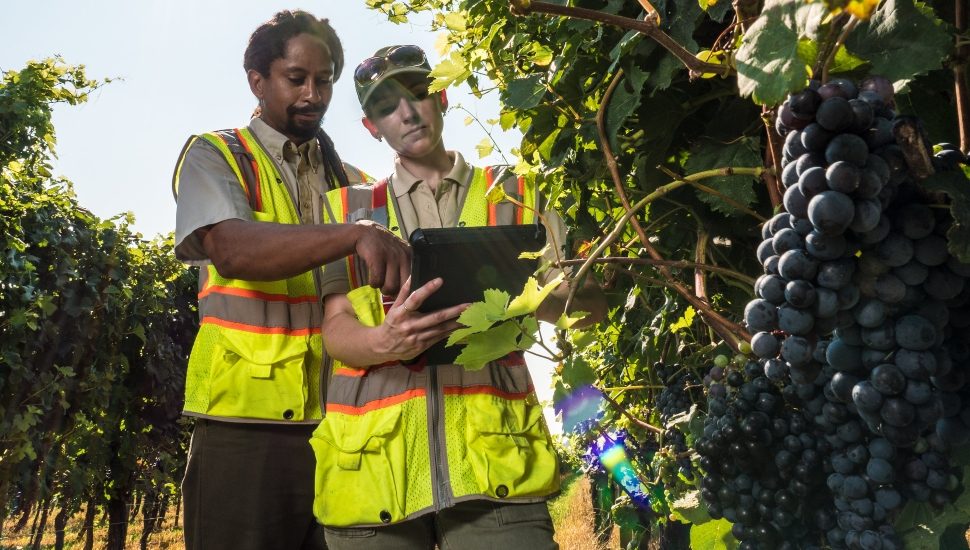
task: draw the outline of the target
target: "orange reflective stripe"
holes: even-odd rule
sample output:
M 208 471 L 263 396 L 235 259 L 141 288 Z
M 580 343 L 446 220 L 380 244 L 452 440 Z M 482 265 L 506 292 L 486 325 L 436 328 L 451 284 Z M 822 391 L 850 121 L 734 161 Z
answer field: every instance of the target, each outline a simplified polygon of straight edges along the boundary
M 444 395 L 460 395 L 481 394 L 490 395 L 510 400 L 519 400 L 524 399 L 533 393 L 533 388 L 531 384 L 525 392 L 505 392 L 493 386 L 487 385 L 477 385 L 475 386 L 447 386 L 443 388 Z
M 251 166 L 256 179 L 255 191 L 256 195 L 255 202 L 255 210 L 262 211 L 261 188 L 261 184 L 260 171 L 251 147 L 248 142 L 238 128 L 234 130 L 234 132 L 249 155 Z
M 354 368 L 340 367 L 333 370 L 333 376 L 359 377 L 363 377 L 367 373 L 367 369 Z
M 353 406 L 337 404 L 327 402 L 327 413 L 338 413 L 358 416 L 377 409 L 389 407 L 411 399 L 427 396 L 425 388 L 416 388 L 396 395 L 376 400 L 361 406 Z
M 275 302 L 286 302 L 292 304 L 311 302 L 315 302 L 318 298 L 314 295 L 293 297 L 283 294 L 276 294 L 266 293 L 254 290 L 217 285 L 208 285 L 204 290 L 199 293 L 199 299 L 204 298 L 210 294 L 215 293 L 256 299 Z
M 492 226 L 497 225 L 497 204 L 486 200 L 488 207 L 488 214 L 487 225 Z M 488 166 L 484 169 L 486 180 L 486 189 L 490 189 L 494 182 L 494 174 L 492 166 Z
M 265 327 L 241 323 L 210 316 L 206 316 L 201 320 L 201 324 L 211 324 L 232 329 L 260 334 L 282 334 L 290 336 L 306 336 L 321 333 L 320 327 L 314 327 L 299 329 L 292 329 L 285 327 Z
M 518 186 L 518 193 L 521 198 L 520 200 L 525 201 L 525 181 L 524 177 L 520 176 L 517 178 Z M 521 225 L 523 224 L 524 208 L 518 205 L 515 205 L 516 217 L 516 224 Z

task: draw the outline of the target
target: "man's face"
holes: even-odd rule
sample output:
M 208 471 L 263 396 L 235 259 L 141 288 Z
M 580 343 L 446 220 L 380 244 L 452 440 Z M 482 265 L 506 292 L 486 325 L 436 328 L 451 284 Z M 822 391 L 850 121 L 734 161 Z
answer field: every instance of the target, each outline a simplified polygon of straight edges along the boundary
M 369 100 L 366 111 L 366 119 L 371 124 L 367 127 L 375 137 L 383 137 L 394 150 L 404 157 L 413 158 L 421 158 L 442 146 L 443 119 L 442 115 L 443 109 L 442 96 L 439 94 L 429 95 L 427 90 L 428 84 L 427 76 L 423 74 L 403 74 L 387 80 L 376 89 Z
M 290 38 L 286 45 L 284 56 L 273 61 L 270 66 L 269 75 L 263 75 L 252 69 L 248 75 L 252 91 L 262 102 L 261 118 L 269 125 L 297 144 L 310 140 L 315 136 L 332 96 L 333 75 L 334 67 L 330 52 L 323 41 L 311 35 L 303 33 Z

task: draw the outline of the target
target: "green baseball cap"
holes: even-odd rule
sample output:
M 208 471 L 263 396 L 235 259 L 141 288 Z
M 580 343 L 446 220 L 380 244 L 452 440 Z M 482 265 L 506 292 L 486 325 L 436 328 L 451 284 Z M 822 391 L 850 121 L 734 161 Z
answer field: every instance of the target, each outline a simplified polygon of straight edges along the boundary
M 404 73 L 429 74 L 432 70 L 424 52 L 420 47 L 413 45 L 396 45 L 381 48 L 358 65 L 354 73 L 354 81 L 356 90 L 361 106 L 365 106 L 371 95 L 380 85 L 388 79 Z

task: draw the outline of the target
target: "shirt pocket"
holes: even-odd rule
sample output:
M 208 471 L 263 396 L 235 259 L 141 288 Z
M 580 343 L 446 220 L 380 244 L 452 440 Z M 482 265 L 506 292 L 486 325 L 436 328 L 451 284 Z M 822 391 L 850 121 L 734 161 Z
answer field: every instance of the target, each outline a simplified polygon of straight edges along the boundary
M 310 442 L 316 456 L 314 515 L 322 524 L 337 527 L 386 524 L 400 521 L 405 518 L 406 477 L 405 472 L 406 453 L 401 423 L 402 410 L 399 405 L 367 412 L 361 415 L 328 414 L 314 432 Z

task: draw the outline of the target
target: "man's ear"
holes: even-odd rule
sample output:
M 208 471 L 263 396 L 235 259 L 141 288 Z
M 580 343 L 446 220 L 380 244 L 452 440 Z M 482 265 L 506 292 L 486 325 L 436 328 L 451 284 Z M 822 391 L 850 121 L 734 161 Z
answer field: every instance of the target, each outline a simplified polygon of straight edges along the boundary
M 365 116 L 360 119 L 363 125 L 376 140 L 381 141 L 382 137 L 376 126 Z
M 247 73 L 247 77 L 252 93 L 261 101 L 263 98 L 263 87 L 265 83 L 265 79 L 261 73 L 254 69 L 250 69 Z
M 448 105 L 448 100 L 446 90 L 442 89 L 439 93 L 440 93 L 440 103 L 442 112 L 446 112 Z

